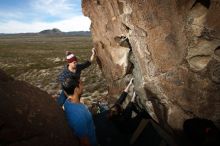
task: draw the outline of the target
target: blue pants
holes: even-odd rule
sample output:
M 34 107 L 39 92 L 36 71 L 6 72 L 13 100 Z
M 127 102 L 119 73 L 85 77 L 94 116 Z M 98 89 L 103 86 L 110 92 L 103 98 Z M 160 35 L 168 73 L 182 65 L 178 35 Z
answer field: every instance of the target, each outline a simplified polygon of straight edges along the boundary
M 57 103 L 62 107 L 65 102 L 67 98 L 66 95 L 65 96 L 63 89 L 60 95 L 57 99 Z

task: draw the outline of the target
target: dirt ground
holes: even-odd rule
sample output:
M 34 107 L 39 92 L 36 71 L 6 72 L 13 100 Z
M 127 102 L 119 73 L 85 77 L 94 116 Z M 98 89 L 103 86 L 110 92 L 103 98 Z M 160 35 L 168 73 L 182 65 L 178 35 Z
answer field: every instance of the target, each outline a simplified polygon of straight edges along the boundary
M 92 43 L 90 36 L 70 36 L 66 35 L 62 36 L 55 36 L 33 35 L 28 36 L 26 35 L 19 36 L 15 35 L 7 36 L 0 36 L 0 69 L 4 70 L 7 74 L 13 77 L 18 80 L 25 81 L 38 88 L 49 93 L 55 100 L 60 92 L 60 86 L 57 80 L 58 75 L 60 74 L 64 67 L 66 63 L 65 58 L 65 51 L 67 50 L 73 52 L 77 57 L 80 62 L 86 61 L 90 57 L 91 53 Z M 84 93 L 82 96 L 86 104 L 90 106 L 98 100 L 103 99 L 107 94 L 107 87 L 106 82 L 102 75 L 101 71 L 96 63 L 86 69 L 82 73 L 81 79 L 84 83 Z

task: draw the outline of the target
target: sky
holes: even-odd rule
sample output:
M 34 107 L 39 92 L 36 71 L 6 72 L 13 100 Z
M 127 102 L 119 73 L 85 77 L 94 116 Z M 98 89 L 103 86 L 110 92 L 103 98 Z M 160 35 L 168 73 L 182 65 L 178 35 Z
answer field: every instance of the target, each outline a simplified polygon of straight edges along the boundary
M 18 33 L 35 32 L 39 32 L 46 29 L 50 29 L 57 28 L 64 32 L 73 31 L 88 31 L 90 26 L 90 21 L 88 17 L 83 16 L 81 6 L 81 0 L 0 0 L 0 33 Z

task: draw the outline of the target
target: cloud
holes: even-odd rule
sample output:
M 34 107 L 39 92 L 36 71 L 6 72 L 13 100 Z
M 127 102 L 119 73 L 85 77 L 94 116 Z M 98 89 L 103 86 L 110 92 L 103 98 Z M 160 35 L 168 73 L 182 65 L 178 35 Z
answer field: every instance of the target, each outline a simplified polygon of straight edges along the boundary
M 1 20 L 0 21 L 2 21 L 6 20 L 10 18 L 11 19 L 17 19 L 23 17 L 23 14 L 20 12 L 15 12 L 17 13 L 11 12 L 0 11 L 0 16 Z
M 77 15 L 80 13 L 81 13 L 81 5 L 80 0 L 74 0 L 76 1 L 70 0 L 34 0 L 33 2 L 32 0 L 30 4 L 31 6 L 35 12 L 40 13 L 49 14 L 49 15 L 58 17 L 65 18 L 70 16 Z
M 0 22 L 0 33 L 15 33 L 32 32 L 39 32 L 46 29 L 58 28 L 59 29 L 66 32 L 69 31 L 77 31 L 81 30 L 83 31 L 87 31 L 89 30 L 90 22 L 89 18 L 82 16 L 76 16 L 71 18 L 59 21 L 53 22 L 45 22 L 41 21 L 37 22 L 28 23 L 17 21 L 13 21 L 13 20 L 6 22 Z
M 45 29 L 57 28 L 63 31 L 68 31 L 89 30 L 90 20 L 82 15 L 81 4 L 81 0 L 25 0 L 23 1 L 17 1 L 18 5 L 14 6 L 15 5 L 9 5 L 9 8 L 3 7 L 0 10 L 0 33 L 10 33 L 31 32 L 38 32 Z

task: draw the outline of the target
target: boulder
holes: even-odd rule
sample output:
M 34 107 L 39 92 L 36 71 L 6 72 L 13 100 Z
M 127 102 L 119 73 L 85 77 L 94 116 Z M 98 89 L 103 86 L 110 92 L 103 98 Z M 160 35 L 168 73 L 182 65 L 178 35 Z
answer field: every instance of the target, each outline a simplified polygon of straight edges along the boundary
M 0 145 L 21 146 L 47 146 L 51 145 L 58 146 L 64 146 L 72 145 L 79 146 L 78 141 L 76 137 L 72 133 L 70 129 L 67 124 L 64 113 L 60 107 L 56 103 L 46 92 L 42 91 L 38 88 L 31 85 L 23 81 L 18 81 L 8 76 L 2 71 L 0 69 L 0 100 L 1 98 L 0 107 Z
M 110 96 L 117 98 L 124 87 L 128 78 L 135 77 L 134 86 L 138 96 L 138 103 L 148 111 L 152 117 L 166 129 L 181 130 L 185 120 L 195 117 L 205 118 L 214 121 L 220 128 L 220 48 L 220 20 L 220 0 L 123 0 L 82 0 L 83 13 L 91 19 L 91 30 L 93 41 L 97 54 L 97 61 L 107 81 Z

